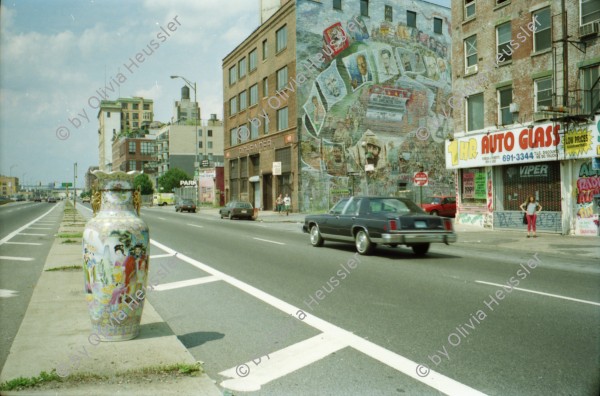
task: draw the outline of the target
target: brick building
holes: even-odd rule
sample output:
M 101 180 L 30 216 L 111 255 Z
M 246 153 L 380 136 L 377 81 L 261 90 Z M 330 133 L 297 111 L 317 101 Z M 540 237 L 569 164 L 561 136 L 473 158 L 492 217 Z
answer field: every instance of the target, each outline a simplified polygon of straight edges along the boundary
M 424 1 L 411 2 L 374 0 L 316 1 L 307 0 L 285 1 L 261 1 L 261 25 L 223 60 L 225 143 L 225 186 L 227 199 L 243 199 L 265 209 L 271 209 L 278 194 L 290 194 L 294 211 L 325 210 L 341 197 L 356 193 L 416 196 L 411 180 L 415 171 L 426 169 L 430 175 L 430 185 L 424 188 L 425 194 L 454 192 L 452 173 L 446 171 L 444 161 L 444 138 L 452 129 L 452 121 L 442 113 L 443 104 L 451 94 L 450 53 L 450 10 Z
M 155 149 L 156 151 L 156 137 L 151 135 L 147 135 L 144 137 L 123 137 L 114 141 L 112 150 L 113 156 L 112 171 L 122 171 L 126 172 L 133 171 L 142 171 L 148 174 L 152 179 L 155 172 L 155 167 L 153 166 L 156 162 Z
M 547 1 L 503 0 L 487 1 L 461 0 L 452 2 L 453 38 L 452 45 L 453 95 L 445 104 L 454 119 L 454 136 L 446 141 L 446 164 L 449 169 L 457 169 L 456 190 L 458 206 L 457 222 L 497 228 L 522 228 L 522 213 L 518 207 L 532 194 L 544 208 L 537 220 L 538 229 L 565 234 L 598 235 L 599 170 L 591 164 L 600 154 L 598 129 L 600 98 L 600 41 L 598 37 L 600 18 L 600 2 L 587 0 L 565 1 L 557 0 Z

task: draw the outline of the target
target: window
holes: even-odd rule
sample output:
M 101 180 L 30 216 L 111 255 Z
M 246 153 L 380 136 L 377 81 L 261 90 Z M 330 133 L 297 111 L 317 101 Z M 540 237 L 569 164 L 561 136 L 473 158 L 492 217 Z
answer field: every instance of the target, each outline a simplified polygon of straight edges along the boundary
M 234 97 L 230 99 L 229 104 L 229 115 L 231 116 L 237 113 L 237 97 Z
M 387 5 L 385 5 L 384 12 L 384 17 L 385 21 L 392 22 L 393 22 L 393 10 L 391 6 Z
M 263 80 L 262 86 L 263 92 L 263 97 L 268 97 L 268 79 L 266 76 Z
M 134 110 L 138 110 L 139 109 L 139 105 L 138 103 L 134 103 L 132 106 L 133 111 Z
M 511 38 L 511 24 L 512 23 L 508 22 L 501 25 L 497 26 L 496 30 L 497 46 L 497 59 L 500 63 L 510 61 L 512 57 L 513 50 L 510 44 Z
M 257 68 L 257 49 L 253 49 L 249 54 L 249 71 L 251 72 Z
M 483 94 L 482 93 L 474 95 L 468 97 L 467 100 L 466 117 L 467 131 L 473 131 L 483 129 L 484 125 L 484 111 Z
M 239 110 L 242 111 L 246 109 L 247 105 L 247 93 L 248 92 L 244 91 L 239 94 Z
M 153 154 L 155 150 L 154 149 L 154 143 L 152 142 L 141 142 L 141 154 L 146 155 Z
M 134 141 L 130 141 L 129 143 L 128 141 L 128 150 L 129 154 L 135 154 L 136 152 L 136 143 Z
M 476 69 L 473 71 L 476 71 L 477 61 L 477 39 L 476 34 L 464 40 L 465 50 L 464 48 L 465 54 L 465 73 L 470 73 L 472 69 Z
M 266 60 L 268 55 L 268 44 L 267 40 L 264 40 L 262 43 L 262 60 Z
M 253 139 L 259 138 L 258 137 L 258 124 L 255 122 L 250 122 L 250 138 Z
M 249 140 L 250 132 L 247 124 L 243 124 L 241 125 L 240 125 L 237 131 L 238 137 L 241 143 L 243 143 Z
M 278 53 L 287 47 L 287 26 L 283 26 L 283 27 L 276 31 L 276 52 Z
M 416 19 L 417 15 L 416 12 L 412 11 L 407 11 L 407 26 L 410 27 L 416 28 Z
M 288 107 L 286 107 L 281 109 L 277 110 L 277 123 L 278 131 L 281 131 L 288 128 Z
M 512 97 L 513 91 L 512 87 L 508 88 L 498 89 L 498 123 L 501 125 L 508 125 L 513 124 L 513 117 L 510 111 L 510 105 L 512 102 Z
M 202 149 L 203 147 L 203 142 L 201 141 L 199 141 L 198 146 L 199 149 Z
M 266 136 L 269 132 L 269 118 L 268 116 L 264 118 L 263 123 L 263 132 Z
M 139 120 L 139 113 L 133 113 L 132 115 L 132 119 L 135 120 Z
M 148 104 L 144 104 L 143 106 L 143 110 L 150 110 L 150 105 Z
M 208 141 L 207 143 L 207 147 L 208 149 L 212 149 L 213 147 L 213 143 L 212 141 Z
M 594 65 L 594 66 L 585 68 L 581 70 L 582 89 L 584 90 L 584 113 L 589 114 L 593 111 L 596 110 L 600 101 L 600 83 L 598 80 L 600 73 L 600 65 Z
M 198 132 L 198 137 L 202 137 L 202 129 L 199 129 Z
M 336 205 L 331 209 L 329 213 L 335 215 L 343 214 L 342 213 L 344 208 L 348 202 L 349 200 L 349 198 L 342 198 L 344 199 L 340 199 Z
M 539 106 L 552 106 L 552 99 L 553 83 L 551 77 L 547 77 L 545 78 L 541 78 L 534 81 L 534 94 L 535 106 L 534 111 L 536 112 L 541 111 Z
M 258 102 L 258 86 L 259 85 L 255 84 L 254 85 L 250 87 L 250 106 L 256 105 Z
M 600 20 L 600 3 L 596 0 L 580 0 L 580 17 L 581 15 L 580 24 L 583 25 L 595 21 Z
M 475 0 L 464 0 L 464 19 L 468 19 L 474 17 L 475 15 Z
M 433 26 L 434 33 L 438 34 L 442 34 L 443 28 L 443 20 L 440 18 L 438 18 L 434 17 L 434 21 Z
M 510 0 L 496 0 L 496 5 L 501 5 L 501 4 L 510 2 Z
M 128 171 L 135 170 L 137 170 L 136 165 L 136 161 L 134 160 L 130 160 L 128 163 Z
M 342 10 L 342 0 L 333 0 L 333 9 L 338 10 Z
M 235 83 L 237 80 L 237 69 L 236 64 L 229 69 L 229 83 L 230 85 Z
M 549 7 L 536 12 L 533 15 L 533 26 L 535 27 L 534 34 L 534 52 L 544 51 L 542 50 L 550 49 L 552 44 L 552 40 L 551 19 L 550 9 Z
M 239 79 L 240 79 L 246 75 L 246 59 L 244 56 L 238 63 Z
M 109 118 L 110 118 L 111 114 L 110 112 L 106 112 L 106 117 Z
M 237 128 L 233 128 L 231 129 L 230 130 L 230 145 L 232 146 L 238 144 L 238 135 Z
M 209 137 L 213 137 L 213 130 L 208 130 L 207 132 L 207 136 Z
M 287 85 L 288 81 L 287 65 L 285 67 L 277 71 L 277 90 L 281 90 L 282 89 Z
M 369 6 L 369 1 L 367 0 L 360 0 L 360 12 L 361 16 L 369 16 L 368 8 Z

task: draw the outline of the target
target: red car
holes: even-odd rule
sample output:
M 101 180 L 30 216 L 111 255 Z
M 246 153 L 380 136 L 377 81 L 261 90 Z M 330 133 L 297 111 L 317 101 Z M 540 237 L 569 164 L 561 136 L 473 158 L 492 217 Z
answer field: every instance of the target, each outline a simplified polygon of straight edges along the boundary
M 420 206 L 428 213 L 432 215 L 446 216 L 451 217 L 455 217 L 456 213 L 456 198 L 453 196 L 431 196 L 433 197 L 427 197 Z

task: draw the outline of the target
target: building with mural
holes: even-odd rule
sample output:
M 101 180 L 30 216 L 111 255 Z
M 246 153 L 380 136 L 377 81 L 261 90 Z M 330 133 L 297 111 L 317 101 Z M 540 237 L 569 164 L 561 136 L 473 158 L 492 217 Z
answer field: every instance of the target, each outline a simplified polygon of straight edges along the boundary
M 476 2 L 472 0 L 452 2 L 452 15 L 456 28 L 453 37 L 453 95 L 446 104 L 453 109 L 455 132 L 445 143 L 446 168 L 457 170 L 456 190 L 458 207 L 457 222 L 476 224 L 483 227 L 523 229 L 523 214 L 519 207 L 531 194 L 543 206 L 537 218 L 537 230 L 568 234 L 597 236 L 600 194 L 598 158 L 600 154 L 600 136 L 598 131 L 600 119 L 600 40 L 598 36 L 600 20 L 600 3 L 586 0 L 563 1 L 508 1 Z
M 225 149 L 225 186 L 229 199 L 246 198 L 260 207 L 271 209 L 276 196 L 290 192 L 294 210 L 309 211 L 326 209 L 342 196 L 353 194 L 402 195 L 418 200 L 417 192 L 425 195 L 454 193 L 454 172 L 446 170 L 444 159 L 444 140 L 453 130 L 451 111 L 446 104 L 451 95 L 451 66 L 450 9 L 422 1 L 388 1 L 370 0 L 322 1 L 299 0 L 281 2 L 281 7 L 266 19 L 262 25 L 223 60 L 225 128 L 230 134 Z M 420 170 L 428 173 L 429 184 L 420 190 L 413 186 L 413 175 Z M 262 56 L 257 65 L 253 61 L 255 50 Z

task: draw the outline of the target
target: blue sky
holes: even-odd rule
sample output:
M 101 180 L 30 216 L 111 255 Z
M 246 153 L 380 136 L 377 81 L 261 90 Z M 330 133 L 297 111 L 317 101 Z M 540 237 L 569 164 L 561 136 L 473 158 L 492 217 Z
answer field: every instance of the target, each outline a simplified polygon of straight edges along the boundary
M 96 104 L 97 91 L 120 72 L 127 78 L 114 93 L 108 93 L 108 99 L 114 100 L 118 97 L 141 96 L 154 100 L 155 120 L 168 122 L 172 114 L 173 101 L 180 98 L 181 80 L 170 80 L 169 75 L 180 75 L 198 83 L 198 98 L 204 120 L 215 112 L 222 119 L 222 85 L 221 60 L 259 25 L 259 0 L 135 0 L 126 2 L 118 0 L 20 0 L 2 2 L 0 9 L 0 174 L 16 176 L 25 184 L 73 181 L 73 163 L 78 162 L 78 187 L 83 186 L 83 176 L 87 168 L 98 163 L 98 126 Z M 173 33 L 149 56 L 130 73 L 124 65 L 147 45 L 175 16 L 181 24 Z M 449 6 L 450 0 L 429 0 L 433 3 Z M 76 117 L 82 122 L 72 121 Z

